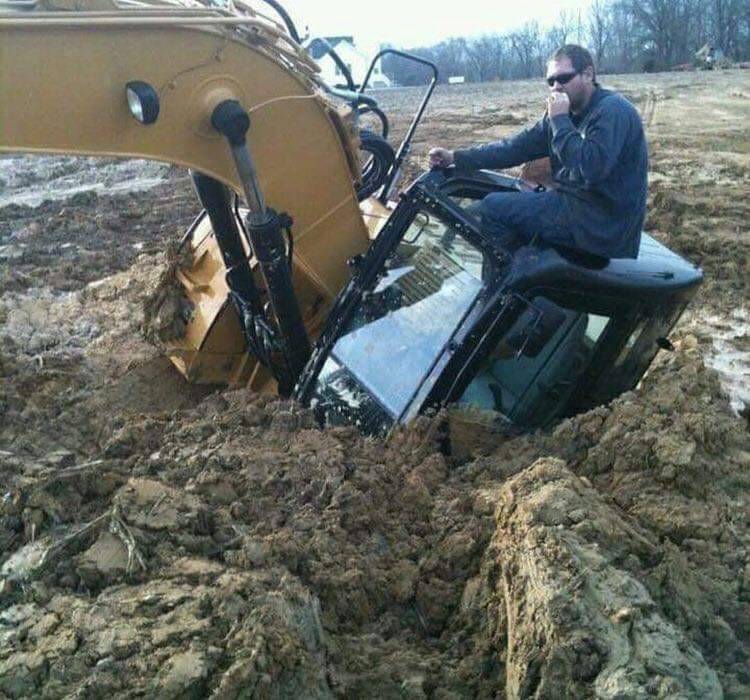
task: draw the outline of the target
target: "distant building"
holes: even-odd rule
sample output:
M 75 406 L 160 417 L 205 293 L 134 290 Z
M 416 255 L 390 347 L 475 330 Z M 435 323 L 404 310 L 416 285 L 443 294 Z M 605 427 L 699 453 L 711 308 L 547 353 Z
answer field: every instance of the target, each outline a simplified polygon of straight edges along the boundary
M 331 37 L 315 38 L 306 43 L 307 50 L 320 67 L 323 80 L 330 85 L 345 85 L 346 81 L 342 71 L 328 52 L 329 45 L 333 48 L 352 74 L 353 80 L 357 86 L 361 85 L 370 64 L 370 59 L 356 48 L 352 36 Z M 378 88 L 391 87 L 391 81 L 382 71 L 381 61 L 378 61 L 369 82 L 368 87 Z
M 709 43 L 706 43 L 700 50 L 695 53 L 696 64 L 700 67 L 705 68 L 710 70 L 723 61 L 724 57 L 723 51 Z

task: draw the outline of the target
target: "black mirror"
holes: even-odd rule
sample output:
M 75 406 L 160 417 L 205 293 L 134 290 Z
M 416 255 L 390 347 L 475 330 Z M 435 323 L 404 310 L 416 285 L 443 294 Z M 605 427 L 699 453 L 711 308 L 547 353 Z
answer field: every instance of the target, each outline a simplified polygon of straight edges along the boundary
M 517 356 L 523 356 L 531 358 L 537 357 L 542 350 L 566 320 L 566 314 L 560 307 L 542 298 L 538 298 L 532 303 L 522 300 L 526 307 L 514 325 L 507 338 L 507 343 Z

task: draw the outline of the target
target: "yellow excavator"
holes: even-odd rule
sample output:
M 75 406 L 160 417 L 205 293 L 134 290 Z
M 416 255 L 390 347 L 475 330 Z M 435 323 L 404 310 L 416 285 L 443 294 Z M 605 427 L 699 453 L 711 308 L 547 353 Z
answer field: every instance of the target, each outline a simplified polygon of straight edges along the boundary
M 482 231 L 470 205 L 493 191 L 518 191 L 516 179 L 490 172 L 431 171 L 415 181 L 393 206 L 400 168 L 437 80 L 437 70 L 427 60 L 393 51 L 406 60 L 420 61 L 432 77 L 400 148 L 387 145 L 388 120 L 366 90 L 379 54 L 361 85 L 334 89 L 323 82 L 285 10 L 274 0 L 213 0 L 0 0 L 0 152 L 52 153 L 155 159 L 190 169 L 202 212 L 182 240 L 189 264 L 176 270 L 182 298 L 176 307 L 183 333 L 167 342 L 168 357 L 190 382 L 248 384 L 252 389 L 292 395 L 314 408 L 322 421 L 354 423 L 369 433 L 381 433 L 426 411 L 454 402 L 494 411 L 510 425 L 531 429 L 615 396 L 639 381 L 702 279 L 698 269 L 645 235 L 638 260 L 603 260 L 529 246 L 510 256 Z M 358 127 L 365 113 L 379 117 L 381 134 Z
M 294 38 L 296 31 L 281 7 L 272 2 L 268 12 L 280 11 L 288 27 L 244 2 L 134 2 L 130 0 L 14 0 L 0 3 L 0 152 L 57 153 L 156 159 L 191 169 L 204 211 L 184 241 L 192 250 L 193 266 L 178 273 L 185 295 L 186 333 L 167 347 L 171 360 L 189 380 L 203 383 L 252 381 L 259 390 L 278 379 L 288 394 L 291 376 L 299 372 L 309 350 L 304 327 L 314 335 L 348 276 L 346 260 L 363 252 L 388 211 L 373 198 L 360 207 L 362 187 L 382 186 L 384 171 L 394 163 L 387 143 L 371 137 L 386 159 L 369 156 L 370 182 L 363 182 L 353 117 L 372 100 L 355 91 L 333 93 L 318 77 L 319 68 Z M 250 226 L 231 212 L 231 193 L 241 193 L 252 211 Z M 285 263 L 290 251 L 294 260 L 290 270 Z M 342 114 L 342 97 L 352 105 Z

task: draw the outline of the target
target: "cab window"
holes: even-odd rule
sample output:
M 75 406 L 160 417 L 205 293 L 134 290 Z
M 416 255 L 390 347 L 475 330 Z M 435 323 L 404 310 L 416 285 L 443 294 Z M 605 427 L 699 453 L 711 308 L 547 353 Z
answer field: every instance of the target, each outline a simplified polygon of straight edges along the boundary
M 562 411 L 578 380 L 590 363 L 597 345 L 612 320 L 608 317 L 567 307 L 542 296 L 537 296 L 532 299 L 526 312 L 521 313 L 486 359 L 460 399 L 459 404 L 500 412 L 513 422 L 524 427 L 539 427 L 548 423 Z
M 330 403 L 333 389 L 338 401 L 351 401 L 354 395 L 359 406 L 365 395 L 371 396 L 385 413 L 398 421 L 483 288 L 483 270 L 489 266 L 484 254 L 455 230 L 450 223 L 434 214 L 419 211 L 400 242 L 389 256 L 379 277 L 371 287 L 363 293 L 361 304 L 334 347 L 319 376 L 312 404 L 323 397 Z M 332 385 L 331 377 L 336 377 L 338 389 Z
M 591 389 L 589 402 L 602 403 L 623 392 L 632 389 L 639 381 L 659 350 L 658 338 L 666 336 L 683 312 L 685 304 L 673 305 L 663 305 L 655 315 L 641 316 L 630 331 L 609 369 Z

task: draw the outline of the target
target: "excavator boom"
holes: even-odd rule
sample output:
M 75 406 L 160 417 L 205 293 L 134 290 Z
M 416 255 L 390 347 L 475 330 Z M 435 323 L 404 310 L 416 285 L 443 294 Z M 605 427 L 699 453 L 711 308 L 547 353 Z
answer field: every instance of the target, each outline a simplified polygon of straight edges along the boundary
M 291 215 L 294 257 L 293 281 L 305 319 L 312 322 L 327 308 L 348 277 L 345 261 L 363 251 L 369 243 L 355 188 L 360 172 L 353 139 L 338 110 L 321 88 L 315 64 L 278 23 L 244 3 L 217 8 L 191 3 L 158 3 L 51 0 L 45 3 L 0 3 L 0 151 L 152 159 L 172 163 L 208 177 L 241 194 L 244 190 L 226 141 L 211 124 L 212 111 L 222 102 L 237 101 L 251 118 L 247 139 L 267 206 Z M 245 351 L 239 325 L 227 303 L 226 272 L 207 216 L 192 231 L 193 264 L 179 273 L 192 310 L 185 337 L 169 343 L 169 355 L 181 371 L 193 381 L 238 381 L 249 377 L 255 364 Z M 158 98 L 158 119 L 151 125 L 139 124 L 129 110 L 126 87 L 134 82 L 152 87 Z

